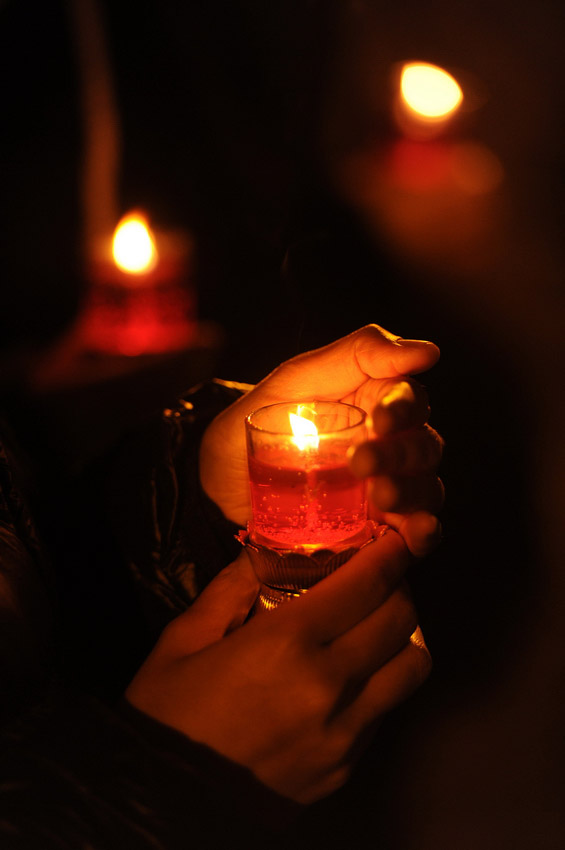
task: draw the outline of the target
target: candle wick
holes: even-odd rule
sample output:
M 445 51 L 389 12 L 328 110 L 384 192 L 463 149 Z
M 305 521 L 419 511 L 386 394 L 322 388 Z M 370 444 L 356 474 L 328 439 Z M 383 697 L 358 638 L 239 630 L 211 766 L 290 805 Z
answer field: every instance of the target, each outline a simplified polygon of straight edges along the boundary
M 319 524 L 319 510 L 320 506 L 318 497 L 319 483 L 316 470 L 312 468 L 306 470 L 306 481 L 305 494 L 307 501 L 307 506 L 305 520 L 307 529 L 311 531 L 316 529 Z

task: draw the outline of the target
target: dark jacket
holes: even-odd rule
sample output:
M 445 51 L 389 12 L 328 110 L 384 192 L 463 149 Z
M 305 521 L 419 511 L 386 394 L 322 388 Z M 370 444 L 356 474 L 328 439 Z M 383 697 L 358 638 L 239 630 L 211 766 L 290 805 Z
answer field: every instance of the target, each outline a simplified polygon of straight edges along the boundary
M 2 641 L 2 713 L 0 787 L 0 846 L 9 850 L 148 848 L 219 847 L 270 840 L 266 824 L 278 822 L 294 809 L 255 780 L 251 773 L 140 713 L 120 699 L 122 691 L 167 622 L 187 607 L 207 582 L 238 553 L 234 528 L 200 490 L 196 462 L 199 439 L 206 423 L 241 391 L 235 386 L 213 381 L 189 394 L 176 406 L 128 433 L 103 457 L 73 476 L 54 458 L 40 458 L 27 431 L 22 445 L 5 422 L 0 447 L 0 593 Z

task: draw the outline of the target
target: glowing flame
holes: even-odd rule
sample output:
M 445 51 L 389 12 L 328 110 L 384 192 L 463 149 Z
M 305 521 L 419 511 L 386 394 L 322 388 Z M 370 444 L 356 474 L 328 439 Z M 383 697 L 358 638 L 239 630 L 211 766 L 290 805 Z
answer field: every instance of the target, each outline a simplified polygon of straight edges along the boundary
M 311 420 L 299 415 L 302 409 L 299 405 L 297 414 L 289 413 L 290 424 L 293 434 L 291 440 L 301 451 L 308 450 L 317 449 L 319 445 L 318 431 L 315 424 Z
M 425 63 L 409 63 L 403 67 L 400 82 L 401 95 L 405 104 L 414 112 L 424 119 L 441 119 L 452 115 L 459 107 L 463 99 L 463 91 L 457 82 L 448 72 L 437 66 Z
M 138 214 L 133 213 L 123 218 L 118 225 L 114 234 L 112 248 L 113 257 L 118 267 L 129 273 L 138 274 L 150 271 L 155 267 L 157 260 L 157 252 L 153 236 L 144 219 Z

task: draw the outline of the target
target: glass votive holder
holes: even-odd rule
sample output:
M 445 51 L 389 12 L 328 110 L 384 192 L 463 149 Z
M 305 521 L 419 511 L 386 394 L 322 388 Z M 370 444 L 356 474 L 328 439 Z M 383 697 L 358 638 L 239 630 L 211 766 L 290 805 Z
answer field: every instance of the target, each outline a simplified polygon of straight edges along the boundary
M 260 596 L 264 607 L 275 607 L 278 602 L 302 593 L 350 557 L 362 545 L 372 539 L 374 527 L 367 519 L 366 483 L 351 472 L 348 459 L 355 446 L 367 439 L 368 433 L 365 411 L 345 403 L 313 401 L 273 404 L 256 410 L 247 417 L 246 426 L 252 517 L 242 538 L 248 548 L 258 576 L 264 587 Z

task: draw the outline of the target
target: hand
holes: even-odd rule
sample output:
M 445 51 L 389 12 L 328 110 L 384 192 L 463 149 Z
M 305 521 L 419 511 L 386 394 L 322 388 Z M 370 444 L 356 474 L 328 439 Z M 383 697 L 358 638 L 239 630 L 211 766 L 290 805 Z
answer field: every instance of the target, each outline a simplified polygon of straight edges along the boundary
M 258 779 L 279 793 L 301 803 L 311 803 L 342 786 L 382 715 L 410 694 L 427 677 L 432 662 L 422 640 L 415 634 L 417 616 L 401 580 L 411 558 L 401 537 L 392 530 L 363 549 L 338 570 L 300 598 L 244 622 L 259 587 L 245 552 L 212 582 L 187 612 L 171 623 L 126 692 L 126 698 L 138 709 L 251 770 Z
M 330 400 L 346 402 L 363 408 L 372 419 L 375 438 L 359 447 L 352 461 L 353 471 L 360 477 L 370 477 L 371 517 L 400 531 L 413 554 L 422 555 L 435 546 L 441 529 L 435 516 L 443 503 L 443 487 L 436 473 L 442 451 L 442 439 L 427 424 L 429 405 L 424 389 L 405 376 L 426 370 L 435 364 L 439 356 L 439 349 L 431 342 L 402 339 L 373 324 L 361 329 L 323 348 L 300 355 L 284 363 L 212 422 L 203 438 L 200 457 L 200 475 L 203 488 L 230 519 L 244 528 L 250 516 L 250 503 L 244 421 L 248 414 L 261 406 L 282 401 Z

